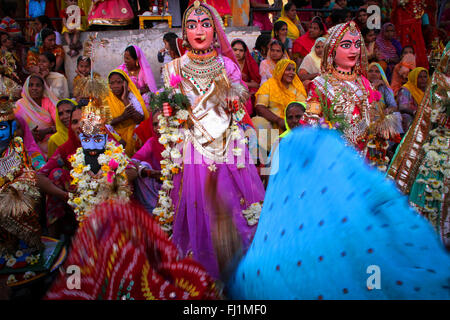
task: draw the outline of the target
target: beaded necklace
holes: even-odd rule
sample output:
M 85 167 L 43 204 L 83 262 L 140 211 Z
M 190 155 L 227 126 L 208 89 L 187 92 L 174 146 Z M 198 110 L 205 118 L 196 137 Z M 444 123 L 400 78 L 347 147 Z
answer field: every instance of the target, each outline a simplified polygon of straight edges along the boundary
M 207 93 L 211 87 L 216 77 L 223 73 L 224 69 L 224 66 L 221 59 L 218 56 L 215 50 L 205 55 L 197 55 L 192 52 L 188 52 L 188 59 L 187 63 L 182 66 L 182 73 L 183 77 L 191 81 L 196 88 L 203 94 Z

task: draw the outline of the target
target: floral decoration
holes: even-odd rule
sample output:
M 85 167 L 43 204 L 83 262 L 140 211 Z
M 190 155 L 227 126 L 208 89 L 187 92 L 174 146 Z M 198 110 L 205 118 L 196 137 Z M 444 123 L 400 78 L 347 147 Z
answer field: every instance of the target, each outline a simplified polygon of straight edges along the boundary
M 108 141 L 105 152 L 98 157 L 98 161 L 101 166 L 100 170 L 94 177 L 90 170 L 90 165 L 86 165 L 84 157 L 83 148 L 78 148 L 77 151 L 69 160 L 73 168 L 70 173 L 72 180 L 71 184 L 76 186 L 76 193 L 69 193 L 69 197 L 68 204 L 72 206 L 77 217 L 77 220 L 81 222 L 87 217 L 87 213 L 91 208 L 112 196 L 112 190 L 113 184 L 116 184 L 116 195 L 122 201 L 128 201 L 131 193 L 129 187 L 125 170 L 129 162 L 129 158 L 125 154 L 122 145 L 115 146 L 114 142 Z

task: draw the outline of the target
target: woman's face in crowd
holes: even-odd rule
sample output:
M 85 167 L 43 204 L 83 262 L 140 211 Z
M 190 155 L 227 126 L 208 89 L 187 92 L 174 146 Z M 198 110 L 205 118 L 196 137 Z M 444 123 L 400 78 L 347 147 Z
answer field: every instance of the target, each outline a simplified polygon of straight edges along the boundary
M 281 59 L 283 55 L 282 47 L 280 45 L 276 44 L 275 44 L 271 46 L 269 51 L 270 57 L 272 60 L 277 61 Z
M 395 30 L 394 26 L 390 25 L 387 28 L 386 26 L 385 34 L 385 38 L 388 40 L 390 40 L 394 38 L 395 34 Z
M 360 11 L 357 18 L 361 25 L 366 25 L 367 22 L 368 16 L 367 12 L 363 11 Z
M 79 63 L 77 68 L 80 73 L 84 76 L 88 76 L 90 73 L 91 66 L 89 61 L 85 60 L 81 60 Z
M 42 98 L 44 90 L 44 85 L 40 79 L 36 77 L 32 77 L 29 81 L 29 85 L 28 88 L 31 98 L 36 101 Z
M 403 56 L 405 56 L 407 54 L 414 54 L 414 52 L 413 48 L 409 47 L 406 47 L 403 52 Z
M 314 22 L 312 23 L 311 24 L 309 30 L 309 34 L 311 37 L 311 38 L 315 39 L 321 36 L 322 34 L 322 32 L 318 24 L 319 23 Z
M 67 129 L 70 125 L 70 117 L 73 106 L 69 103 L 63 103 L 58 106 L 58 116 L 60 120 L 64 125 Z
M 287 37 L 288 30 L 287 25 L 283 25 L 279 31 L 278 29 L 277 35 L 278 33 L 278 37 L 283 38 Z
M 121 97 L 121 96 L 123 93 L 124 88 L 124 84 L 125 80 L 123 80 L 121 76 L 117 74 L 112 74 L 109 78 L 109 84 L 110 88 L 114 95 L 118 96 L 116 97 Z
M 353 34 L 349 31 L 347 31 L 336 50 L 335 58 L 335 62 L 336 66 L 340 68 L 343 71 L 349 72 L 356 64 L 359 58 L 361 42 L 359 34 Z
M 81 134 L 80 126 L 80 122 L 82 113 L 81 109 L 77 109 L 73 111 L 70 122 L 71 128 L 77 137 L 79 137 L 80 132 Z
M 36 32 L 40 32 L 43 28 L 44 27 L 41 22 L 37 19 L 35 21 L 35 28 Z
M 293 64 L 289 64 L 286 68 L 282 77 L 281 81 L 286 84 L 288 84 L 292 83 L 293 80 L 295 75 L 295 67 Z
M 296 7 L 294 4 L 286 13 L 287 16 L 290 20 L 295 21 L 296 19 L 297 12 L 296 11 Z
M 124 62 L 128 70 L 132 69 L 131 70 L 137 67 L 136 60 L 133 59 L 128 51 L 125 51 L 124 54 Z
M 237 43 L 236 42 L 232 48 L 235 56 L 238 61 L 240 61 L 244 60 L 245 54 L 244 48 L 242 44 L 238 42 Z
M 292 129 L 298 126 L 299 126 L 299 122 L 301 119 L 304 113 L 302 108 L 299 106 L 294 106 L 289 108 L 286 114 L 286 117 L 287 123 L 290 129 Z
M 347 5 L 347 0 L 337 0 L 336 2 L 341 8 L 345 8 Z
M 324 47 L 324 43 L 322 42 L 318 42 L 317 44 L 316 42 L 315 48 L 315 52 L 317 56 L 322 57 L 323 55 Z
M 198 50 L 204 50 L 208 49 L 212 46 L 214 35 L 214 31 L 213 22 L 209 16 L 203 10 L 199 9 L 194 9 L 191 13 L 187 19 L 186 24 L 186 35 L 189 43 L 193 49 Z
M 50 62 L 45 55 L 40 55 L 39 57 L 38 66 L 40 70 L 40 71 L 47 70 L 51 71 L 53 69 L 54 65 L 54 63 L 50 63 Z
M 381 75 L 380 70 L 376 67 L 378 66 L 372 65 L 368 71 L 368 78 L 371 83 L 372 83 L 378 80 L 381 80 Z
M 370 43 L 375 41 L 376 39 L 376 35 L 374 30 L 370 30 L 367 34 L 365 38 L 366 43 Z
M 417 87 L 423 91 L 425 91 L 427 84 L 428 80 L 428 76 L 426 71 L 421 71 L 418 76 L 417 81 Z
M 48 51 L 52 51 L 55 49 L 56 45 L 56 36 L 54 33 L 48 36 L 47 36 L 43 42 L 43 47 Z
M 0 43 L 2 47 L 4 47 L 8 50 L 10 50 L 14 47 L 13 42 L 11 38 L 8 34 L 2 34 L 0 39 Z

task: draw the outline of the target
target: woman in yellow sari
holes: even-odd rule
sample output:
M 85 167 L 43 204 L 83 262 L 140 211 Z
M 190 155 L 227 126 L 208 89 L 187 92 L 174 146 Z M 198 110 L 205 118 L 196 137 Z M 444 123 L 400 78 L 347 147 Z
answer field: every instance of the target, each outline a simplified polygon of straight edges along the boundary
M 291 2 L 288 2 L 283 8 L 281 12 L 281 17 L 276 21 L 283 21 L 287 24 L 288 28 L 288 32 L 287 37 L 293 40 L 294 41 L 301 36 L 305 32 L 303 28 L 297 15 L 296 8 L 295 4 Z M 272 33 L 272 37 L 274 37 L 273 31 Z
M 424 92 L 427 86 L 428 82 L 428 72 L 425 68 L 419 67 L 411 71 L 408 76 L 408 82 L 402 86 L 398 93 L 397 97 L 398 107 L 402 115 L 403 129 L 405 133 L 406 133 L 414 118 L 416 112 L 424 96 Z
M 70 119 L 72 111 L 78 104 L 76 101 L 69 99 L 63 99 L 57 102 L 56 109 L 55 121 L 56 129 L 56 133 L 51 136 L 48 141 L 48 159 L 52 156 L 58 147 L 65 143 L 68 139 L 68 129 L 70 125 Z
M 296 73 L 296 63 L 289 59 L 281 59 L 277 64 L 273 73 L 273 76 L 262 85 L 256 94 L 256 107 L 257 117 L 252 118 L 253 123 L 258 130 L 265 129 L 269 131 L 269 140 L 270 146 L 267 146 L 269 150 L 273 141 L 271 129 L 278 129 L 277 132 L 273 132 L 277 137 L 286 129 L 285 124 L 285 109 L 288 104 L 293 101 L 305 102 L 307 95 L 304 87 Z M 262 142 L 260 135 L 258 135 L 260 142 Z
M 139 91 L 125 72 L 119 69 L 114 69 L 108 76 L 108 80 L 110 88 L 109 94 L 105 100 L 105 104 L 109 106 L 112 118 L 111 125 L 117 133 L 125 142 L 125 153 L 131 158 L 137 150 L 146 141 L 139 141 L 139 138 L 135 131 L 139 124 L 145 120 L 149 119 L 149 113 L 146 107 L 143 99 Z

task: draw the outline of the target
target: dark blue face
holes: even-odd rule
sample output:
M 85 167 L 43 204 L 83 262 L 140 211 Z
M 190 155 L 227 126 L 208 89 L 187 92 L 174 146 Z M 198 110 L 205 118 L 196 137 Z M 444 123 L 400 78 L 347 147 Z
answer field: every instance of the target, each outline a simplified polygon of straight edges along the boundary
M 17 126 L 17 124 L 15 120 L 11 120 L 13 121 L 1 121 L 0 124 L 0 150 L 4 150 L 9 144 L 9 143 L 13 136 Z
M 84 150 L 97 151 L 99 152 L 104 150 L 105 148 L 106 143 L 107 139 L 107 135 L 105 134 L 89 135 L 85 135 L 84 133 L 80 133 L 79 136 L 81 143 L 82 146 Z

